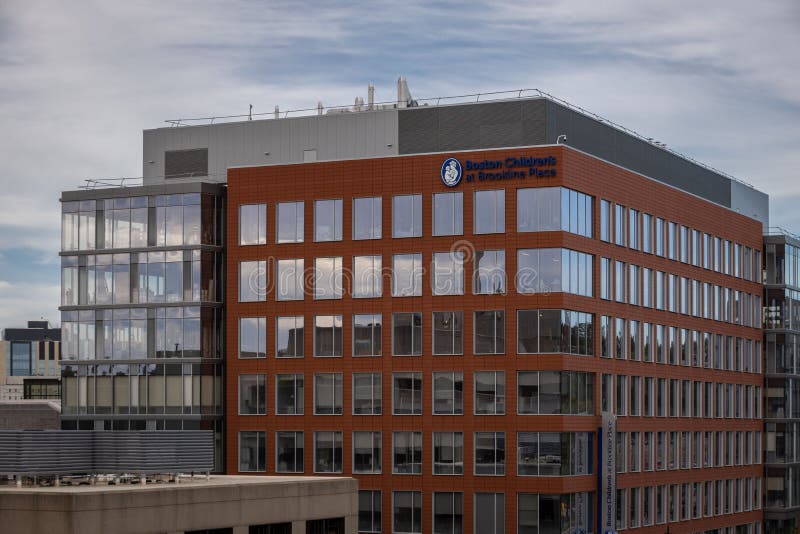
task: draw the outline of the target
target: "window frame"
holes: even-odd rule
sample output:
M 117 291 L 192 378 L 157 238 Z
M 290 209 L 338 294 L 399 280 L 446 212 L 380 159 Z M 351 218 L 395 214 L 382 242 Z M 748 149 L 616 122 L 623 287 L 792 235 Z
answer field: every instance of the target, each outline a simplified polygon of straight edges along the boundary
M 464 382 L 463 371 L 432 371 L 432 404 L 431 402 L 432 415 L 442 415 L 451 416 L 464 415 L 463 401 L 464 393 Z M 451 388 L 448 392 L 451 396 L 453 408 L 451 412 L 437 411 L 437 378 L 450 374 Z M 461 396 L 460 399 L 457 398 L 459 377 L 461 386 L 460 392 Z
M 343 240 L 343 199 L 339 198 L 331 199 L 314 199 L 314 232 L 313 239 L 315 243 L 322 242 L 334 242 Z M 321 239 L 319 233 L 320 226 L 318 226 L 319 216 L 319 210 L 323 204 L 332 203 L 332 213 L 333 219 L 331 222 L 331 226 L 333 237 L 330 239 Z
M 475 431 L 473 434 L 473 476 L 505 476 L 507 471 L 506 466 L 507 459 L 506 450 L 507 441 L 505 435 L 505 431 Z M 479 435 L 491 436 L 493 443 L 493 455 L 495 460 L 492 464 L 478 463 L 478 451 Z M 503 444 L 502 453 L 504 458 L 500 464 L 497 460 L 498 455 L 498 438 L 502 436 Z M 487 466 L 491 465 L 494 472 L 490 473 L 478 472 L 480 466 Z
M 342 474 L 344 465 L 344 440 L 343 431 L 337 430 L 331 430 L 327 431 L 323 430 L 315 430 L 313 433 L 313 467 L 312 472 L 315 474 Z M 318 441 L 321 434 L 331 434 L 333 445 L 331 450 L 333 461 L 333 470 L 327 471 L 322 471 L 318 470 Z M 336 454 L 337 436 L 341 447 L 340 456 L 341 465 L 337 471 L 336 467 Z
M 352 200 L 352 241 L 382 239 L 382 196 L 373 196 L 371 197 L 354 197 Z M 357 228 L 362 227 L 362 222 L 358 216 L 359 210 L 356 205 L 360 201 L 370 201 L 370 216 L 369 233 L 370 237 L 358 237 L 356 232 Z M 379 225 L 376 230 L 376 220 Z M 377 206 L 377 219 L 376 216 L 376 204 Z
M 276 222 L 275 227 L 275 244 L 300 243 L 304 242 L 305 234 L 305 219 L 304 214 L 305 202 L 301 200 L 297 201 L 276 202 L 275 211 Z M 292 204 L 294 211 L 294 239 L 290 240 L 285 240 L 281 239 L 280 214 L 282 207 L 287 207 Z M 301 207 L 298 213 L 298 205 Z
M 265 245 L 267 242 L 267 235 L 268 229 L 267 225 L 268 209 L 266 203 L 248 203 L 239 205 L 239 217 L 238 221 L 239 239 L 238 246 L 252 246 Z M 244 213 L 243 209 L 254 208 L 258 210 L 256 216 L 257 220 L 256 239 L 256 243 L 244 243 L 242 231 L 244 227 L 243 220 Z
M 305 472 L 305 451 L 304 440 L 305 434 L 303 430 L 289 430 L 285 431 L 277 430 L 275 432 L 275 473 L 289 473 L 296 474 Z M 280 461 L 279 460 L 279 434 L 293 434 L 294 442 L 294 463 L 297 467 L 298 436 L 299 438 L 299 443 L 303 444 L 302 451 L 303 449 L 303 460 L 300 464 L 301 470 L 296 469 L 292 471 L 283 470 L 279 470 Z
M 490 189 L 486 190 L 476 190 L 473 194 L 473 234 L 479 235 L 492 234 L 501 234 L 506 232 L 505 201 L 505 189 Z M 492 231 L 480 231 L 477 226 L 479 220 L 478 213 L 479 206 L 483 206 L 486 202 L 479 202 L 477 198 L 481 195 L 490 193 L 503 196 L 499 204 L 496 197 L 492 199 L 494 226 Z M 502 205 L 502 214 L 500 214 L 496 208 Z M 498 230 L 498 222 L 500 227 Z
M 344 412 L 343 408 L 344 402 L 343 394 L 344 384 L 344 374 L 341 372 L 314 372 L 313 393 L 313 415 L 332 416 L 341 416 Z M 333 413 L 321 413 L 318 408 L 317 382 L 320 375 L 329 375 L 333 378 L 332 389 L 332 395 L 331 402 Z M 337 375 L 340 380 L 341 392 L 340 390 L 341 403 L 338 407 L 338 412 L 337 414 L 336 397 L 336 391 L 337 385 L 336 381 Z
M 383 415 L 383 399 L 382 372 L 353 372 L 351 376 L 352 390 L 351 413 L 355 416 L 378 416 Z M 357 377 L 370 377 L 370 391 L 371 395 L 370 400 L 370 412 L 366 413 L 356 412 L 357 398 L 362 399 L 356 395 L 357 387 Z M 379 389 L 377 397 L 376 394 L 376 389 Z M 376 407 L 376 400 L 380 401 Z
M 240 373 L 238 376 L 237 385 L 238 411 L 237 415 L 244 417 L 254 416 L 267 415 L 267 398 L 268 392 L 267 381 L 267 377 L 266 373 Z M 242 379 L 246 377 L 255 377 L 256 381 L 256 409 L 253 413 L 243 411 L 242 384 Z M 260 409 L 260 405 L 259 400 L 263 400 L 263 413 Z M 259 394 L 259 388 L 263 386 L 263 395 Z M 261 395 L 264 399 L 260 399 Z
M 432 236 L 455 236 L 464 234 L 463 227 L 463 192 L 459 191 L 453 192 L 437 192 L 432 194 Z M 437 209 L 439 209 L 439 200 L 443 201 L 446 199 L 450 201 L 448 207 L 452 219 L 450 222 L 452 229 L 448 231 L 440 231 L 437 227 Z
M 401 194 L 392 196 L 392 238 L 396 239 L 415 238 L 422 237 L 423 233 L 422 222 L 423 200 L 423 194 Z M 409 235 L 400 235 L 398 223 L 399 223 L 398 217 L 406 214 L 400 214 L 396 202 L 403 198 L 411 198 L 411 213 L 409 218 L 411 222 L 411 231 Z M 417 224 L 419 224 L 419 228 L 416 228 Z
M 305 380 L 304 373 L 300 372 L 289 372 L 287 373 L 275 373 L 275 404 L 274 415 L 289 416 L 304 416 L 305 400 Z M 293 413 L 282 412 L 278 410 L 281 405 L 280 398 L 280 392 L 282 389 L 279 384 L 282 377 L 289 377 L 289 376 L 293 377 L 293 390 L 294 394 Z M 302 387 L 302 392 L 299 392 L 298 381 L 298 377 L 303 380 Z M 298 412 L 298 399 L 302 399 L 302 409 Z

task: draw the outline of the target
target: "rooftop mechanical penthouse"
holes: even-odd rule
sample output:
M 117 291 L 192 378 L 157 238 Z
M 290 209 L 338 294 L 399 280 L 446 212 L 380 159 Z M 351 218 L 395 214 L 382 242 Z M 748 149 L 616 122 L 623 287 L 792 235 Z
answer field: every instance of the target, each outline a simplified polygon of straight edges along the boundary
M 220 437 L 217 465 L 232 474 L 340 474 L 358 478 L 360 532 L 601 532 L 626 529 L 647 532 L 761 532 L 763 516 L 762 230 L 768 225 L 768 198 L 749 186 L 546 95 L 450 105 L 419 105 L 402 85 L 393 105 L 370 104 L 308 116 L 160 128 L 144 132 L 144 186 L 65 192 L 64 299 L 64 418 L 66 427 L 139 428 L 214 428 Z

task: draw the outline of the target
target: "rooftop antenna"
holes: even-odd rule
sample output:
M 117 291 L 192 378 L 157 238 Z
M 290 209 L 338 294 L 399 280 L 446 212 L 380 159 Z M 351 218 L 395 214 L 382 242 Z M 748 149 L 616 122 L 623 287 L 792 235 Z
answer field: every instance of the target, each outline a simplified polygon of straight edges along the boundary
M 375 89 L 374 85 L 371 81 L 368 86 L 368 110 L 372 110 L 374 107 L 374 95 Z
M 403 108 L 407 107 L 408 99 L 408 88 L 404 77 L 400 76 L 397 81 L 397 108 Z
M 250 103 L 249 108 L 248 120 L 252 120 L 252 111 L 253 105 L 251 104 Z

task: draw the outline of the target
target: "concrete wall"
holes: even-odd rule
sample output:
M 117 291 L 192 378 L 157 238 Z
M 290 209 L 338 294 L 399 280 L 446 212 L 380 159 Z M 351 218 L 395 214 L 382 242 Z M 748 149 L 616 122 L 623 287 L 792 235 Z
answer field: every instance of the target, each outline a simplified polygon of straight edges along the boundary
M 143 173 L 145 185 L 164 182 L 164 151 L 200 148 L 208 148 L 209 181 L 226 182 L 227 168 L 236 166 L 299 163 L 304 161 L 304 150 L 316 150 L 316 161 L 337 160 L 393 155 L 398 153 L 397 110 L 375 111 L 277 119 L 269 119 L 209 125 L 152 129 L 143 131 Z M 197 181 L 199 177 L 189 178 L 173 178 L 168 181 Z
M 96 486 L 33 488 L 0 487 L 0 521 L 4 532 L 23 532 L 31 534 L 74 534 L 94 532 L 127 534 L 131 533 L 176 533 L 194 530 L 234 527 L 234 534 L 247 534 L 247 526 L 291 522 L 294 532 L 305 532 L 305 522 L 312 519 L 345 518 L 345 534 L 357 533 L 358 505 L 357 481 L 349 478 L 303 477 L 211 477 L 210 481 L 184 482 L 179 484 Z
M 0 430 L 55 430 L 60 429 L 60 403 L 46 400 L 25 400 L 23 401 L 0 401 Z

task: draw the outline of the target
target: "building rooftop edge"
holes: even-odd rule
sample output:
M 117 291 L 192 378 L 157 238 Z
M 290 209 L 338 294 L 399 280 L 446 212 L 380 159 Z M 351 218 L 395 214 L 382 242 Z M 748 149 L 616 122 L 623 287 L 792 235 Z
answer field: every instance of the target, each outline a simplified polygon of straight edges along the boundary
M 750 183 L 677 151 L 654 139 L 551 94 L 536 88 L 509 90 L 451 96 L 431 97 L 416 99 L 413 105 L 407 107 L 397 106 L 395 101 L 380 102 L 367 109 L 354 109 L 354 105 L 340 105 L 327 107 L 268 112 L 264 113 L 193 118 L 173 119 L 165 120 L 171 125 L 154 128 L 144 129 L 143 133 L 180 128 L 204 127 L 247 123 L 252 121 L 249 117 L 258 116 L 257 121 L 295 119 L 322 118 L 343 113 L 361 114 L 365 113 L 411 111 L 441 107 L 470 106 L 493 103 L 524 100 L 546 100 L 631 136 L 693 164 L 764 194 Z M 203 124 L 183 124 L 183 121 L 209 121 Z M 341 112 L 339 113 L 319 113 L 320 109 Z M 214 122 L 221 119 L 243 119 L 224 122 Z M 471 99 L 468 101 L 448 102 L 456 99 Z M 494 97 L 486 100 L 479 100 L 484 96 Z M 299 113 L 295 116 L 288 116 L 292 113 Z M 497 95 L 509 95 L 504 98 Z M 393 103 L 395 107 L 387 107 Z

